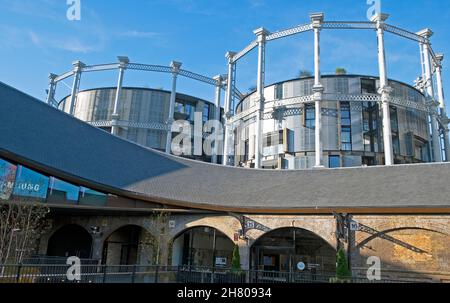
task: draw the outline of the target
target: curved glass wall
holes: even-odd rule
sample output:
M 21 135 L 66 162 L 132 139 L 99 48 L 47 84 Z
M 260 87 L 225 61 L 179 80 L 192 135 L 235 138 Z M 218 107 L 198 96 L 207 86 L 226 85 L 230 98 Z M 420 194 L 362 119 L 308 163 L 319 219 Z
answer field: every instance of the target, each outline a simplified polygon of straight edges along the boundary
M 384 164 L 384 155 L 381 116 L 379 102 L 373 100 L 378 91 L 379 83 L 377 77 L 346 75 L 323 76 L 322 82 L 328 100 L 322 102 L 322 133 L 324 157 L 324 166 L 334 168 L 366 165 L 368 166 Z M 313 167 L 315 163 L 315 107 L 312 101 L 300 101 L 292 98 L 310 97 L 313 93 L 312 89 L 314 82 L 312 78 L 302 78 L 275 84 L 265 88 L 265 118 L 263 122 L 263 138 L 277 134 L 282 138 L 274 144 L 264 144 L 262 164 L 264 168 L 293 169 L 308 169 Z M 430 162 L 430 143 L 428 113 L 417 108 L 425 108 L 425 96 L 413 87 L 403 83 L 391 80 L 389 84 L 393 89 L 391 107 L 391 123 L 395 164 Z M 235 158 L 236 166 L 253 167 L 255 155 L 255 125 L 253 119 L 243 118 L 236 134 L 235 151 L 242 151 Z M 236 113 L 241 113 L 247 110 L 256 108 L 256 93 L 252 93 L 244 98 L 236 107 Z M 283 105 L 273 113 L 274 101 Z M 365 101 L 353 101 L 354 96 Z
M 147 147 L 163 151 L 166 149 L 166 124 L 169 114 L 170 92 L 161 90 L 140 88 L 123 88 L 119 106 L 119 119 L 121 123 L 118 135 L 123 138 Z M 77 98 L 74 110 L 75 117 L 107 131 L 111 133 L 111 123 L 116 93 L 116 88 L 100 88 L 98 89 L 88 90 L 79 92 Z M 193 124 L 195 113 L 200 113 L 204 122 L 208 121 L 210 117 L 214 117 L 215 106 L 207 101 L 186 95 L 181 94 L 177 94 L 174 112 L 174 120 L 186 120 Z M 65 112 L 69 112 L 69 96 L 61 101 L 59 108 Z M 211 159 L 205 155 L 191 157 L 195 159 L 209 162 Z

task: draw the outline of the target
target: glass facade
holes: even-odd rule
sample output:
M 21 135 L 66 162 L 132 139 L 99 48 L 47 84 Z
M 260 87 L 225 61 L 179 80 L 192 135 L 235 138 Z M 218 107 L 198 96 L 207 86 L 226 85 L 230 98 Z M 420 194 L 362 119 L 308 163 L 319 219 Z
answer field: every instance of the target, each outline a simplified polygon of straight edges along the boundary
M 350 103 L 348 102 L 341 102 L 340 107 L 341 105 L 341 150 L 346 151 L 351 151 L 352 149 L 352 141 L 351 122 L 351 118 Z
M 0 200 L 17 199 L 27 201 L 46 203 L 53 205 L 58 204 L 78 205 L 99 206 L 106 206 L 108 197 L 107 195 L 93 190 L 63 181 L 51 176 L 47 176 L 34 171 L 22 165 L 17 165 L 0 158 Z
M 327 99 L 321 102 L 322 114 L 321 138 L 324 156 L 322 165 L 334 167 L 337 160 L 329 155 L 340 156 L 340 166 L 380 165 L 384 164 L 383 135 L 381 105 L 373 96 L 378 95 L 379 81 L 377 77 L 350 75 L 330 75 L 322 77 L 321 81 Z M 269 134 L 280 129 L 289 130 L 293 134 L 288 141 L 289 147 L 278 153 L 267 153 L 267 147 L 263 151 L 262 165 L 278 160 L 278 169 L 282 166 L 291 169 L 309 169 L 315 165 L 315 107 L 312 94 L 313 78 L 300 78 L 265 87 L 265 118 L 262 122 L 263 126 L 263 134 Z M 392 138 L 396 164 L 429 162 L 430 139 L 428 113 L 424 109 L 426 100 L 423 94 L 410 85 L 390 80 L 389 85 L 393 87 L 391 107 Z M 243 120 L 245 126 L 235 135 L 246 139 L 248 143 L 236 143 L 239 150 L 246 150 L 246 144 L 250 147 L 248 157 L 240 157 L 242 163 L 234 163 L 246 167 L 254 166 L 255 124 L 247 115 Z M 257 97 L 254 93 L 245 97 L 238 105 L 237 112 L 255 108 Z M 277 113 L 269 118 L 268 113 L 272 113 L 275 99 L 277 105 Z M 298 98 L 308 95 L 309 99 Z
M 123 138 L 141 145 L 162 151 L 166 151 L 166 141 L 167 131 L 165 130 L 169 112 L 170 96 L 170 92 L 157 89 L 135 88 L 123 88 L 120 98 L 119 109 L 119 119 L 122 124 L 119 128 L 118 135 Z M 95 125 L 108 132 L 112 131 L 111 123 L 116 93 L 116 88 L 100 88 L 78 92 L 77 100 L 74 111 L 74 115 L 79 119 Z M 204 122 L 208 121 L 214 112 L 215 107 L 212 103 L 182 94 L 177 94 L 174 115 L 174 120 L 186 120 L 193 124 L 196 112 L 200 113 Z M 69 110 L 69 96 L 61 101 L 59 108 L 67 113 Z M 210 157 L 202 156 L 195 159 L 203 161 L 211 161 Z

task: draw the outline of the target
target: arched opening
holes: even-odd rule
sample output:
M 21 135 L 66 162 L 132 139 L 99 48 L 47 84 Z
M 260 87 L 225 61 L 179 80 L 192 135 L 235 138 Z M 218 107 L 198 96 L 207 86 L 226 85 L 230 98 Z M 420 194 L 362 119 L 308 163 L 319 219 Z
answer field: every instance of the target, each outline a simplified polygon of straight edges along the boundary
M 214 228 L 210 227 L 194 227 L 179 234 L 173 241 L 172 256 L 172 265 L 177 266 L 209 267 L 231 268 L 232 255 L 234 244 L 226 235 Z
M 83 259 L 87 259 L 91 257 L 92 247 L 92 236 L 82 227 L 78 225 L 68 225 L 61 228 L 54 233 L 50 238 L 48 243 L 47 252 L 47 256 L 62 257 L 67 257 L 76 256 Z
M 157 259 L 158 244 L 150 233 L 142 227 L 134 225 L 128 225 L 120 228 L 115 231 L 108 236 L 104 243 L 102 259 L 102 263 L 108 265 L 145 265 L 156 264 L 158 260 Z
M 251 247 L 251 265 L 254 270 L 285 272 L 310 272 L 313 274 L 321 274 L 334 273 L 336 266 L 336 250 L 322 238 L 311 232 L 303 229 L 293 228 L 283 228 L 272 231 L 259 238 Z

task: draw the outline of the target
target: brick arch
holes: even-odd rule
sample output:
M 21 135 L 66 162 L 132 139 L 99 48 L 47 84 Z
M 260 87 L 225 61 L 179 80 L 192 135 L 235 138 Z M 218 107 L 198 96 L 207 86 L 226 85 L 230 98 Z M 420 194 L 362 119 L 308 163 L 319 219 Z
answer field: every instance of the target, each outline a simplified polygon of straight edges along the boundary
M 292 228 L 292 227 L 305 230 L 311 232 L 325 241 L 332 247 L 335 248 L 337 247 L 336 236 L 336 224 L 334 218 L 319 218 L 325 222 L 319 225 L 315 219 L 305 221 L 303 217 L 282 218 L 280 221 L 280 217 L 275 217 L 268 220 L 264 218 L 259 218 L 255 220 L 269 228 L 269 231 L 253 230 L 247 231 L 247 235 L 250 236 L 250 246 L 255 242 L 261 237 L 265 235 L 269 232 L 279 229 L 286 228 Z
M 102 233 L 101 240 L 103 244 L 113 233 L 124 227 L 129 226 L 136 226 L 140 227 L 153 236 L 154 236 L 155 232 L 155 231 L 145 226 L 141 220 L 136 220 L 138 221 L 123 222 L 119 222 L 109 225 L 107 231 Z
M 223 234 L 233 242 L 234 242 L 234 235 L 241 226 L 239 222 L 236 218 L 229 216 L 231 217 L 209 217 L 197 218 L 186 221 L 183 225 L 178 226 L 171 231 L 172 239 L 173 240 L 175 239 L 185 232 L 193 228 L 198 227 L 207 227 L 215 229 Z
M 274 232 L 284 229 L 288 229 L 293 228 L 293 229 L 302 230 L 310 233 L 317 237 L 317 238 L 322 240 L 329 245 L 332 249 L 336 250 L 336 246 L 333 245 L 323 237 L 312 231 L 311 230 L 300 227 L 294 226 L 284 226 L 286 227 L 281 227 L 273 229 L 269 231 L 264 232 L 262 231 L 258 231 L 258 235 L 257 237 L 252 239 L 252 242 L 250 246 L 251 247 L 259 240 L 268 235 L 269 235 Z
M 51 230 L 45 233 L 40 237 L 39 244 L 39 253 L 42 254 L 47 254 L 48 246 L 50 238 L 57 232 L 62 228 L 69 225 L 76 225 L 81 227 L 86 230 L 89 234 L 91 234 L 88 226 L 85 225 L 76 221 L 72 222 L 73 221 L 67 221 L 65 222 L 60 222 L 52 227 Z

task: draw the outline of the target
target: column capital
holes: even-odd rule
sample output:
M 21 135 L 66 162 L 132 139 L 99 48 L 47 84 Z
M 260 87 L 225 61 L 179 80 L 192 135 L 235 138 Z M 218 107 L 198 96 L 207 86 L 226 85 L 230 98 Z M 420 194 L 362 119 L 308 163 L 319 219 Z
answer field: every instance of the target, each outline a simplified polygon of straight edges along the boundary
M 227 58 L 230 64 L 231 62 L 232 64 L 233 59 L 236 54 L 236 52 L 230 51 L 229 51 L 225 54 L 225 58 Z
M 389 17 L 391 15 L 384 13 L 378 13 L 373 16 L 372 15 L 371 21 L 374 22 L 381 24 L 385 22 Z
M 217 75 L 212 78 L 215 80 L 216 84 L 216 86 L 221 87 L 223 86 L 223 81 L 224 79 L 222 75 Z
M 266 29 L 263 27 L 256 29 L 252 32 L 258 37 L 258 42 L 265 42 L 266 38 L 266 36 L 270 34 L 270 32 Z
M 321 84 L 316 84 L 318 85 L 314 85 L 312 88 L 312 90 L 315 94 L 317 93 L 321 93 L 321 95 L 324 91 L 324 86 Z
M 123 69 L 125 69 L 129 63 L 130 61 L 128 57 L 124 56 L 118 56 L 117 58 L 119 62 L 119 67 Z
M 55 82 L 55 79 L 59 76 L 53 73 L 50 73 L 48 79 L 49 77 L 50 82 L 53 83 Z
M 313 27 L 316 28 L 320 28 L 322 26 L 324 19 L 325 16 L 323 12 L 318 12 L 320 13 L 311 13 L 310 16 L 311 22 Z
M 436 56 L 436 61 L 437 59 L 436 65 L 437 63 L 437 68 L 442 68 L 442 63 L 444 59 L 444 54 L 442 53 L 437 53 Z
M 178 74 L 182 65 L 182 63 L 176 61 L 172 61 L 170 64 L 170 66 L 172 69 L 172 73 L 177 74 Z
M 84 67 L 86 67 L 86 65 L 82 62 L 78 60 L 79 61 L 75 61 L 72 63 L 74 70 L 74 72 L 81 72 Z
M 432 37 L 434 33 L 431 29 L 427 28 L 424 29 L 417 32 L 415 33 L 419 36 L 424 38 L 428 40 L 428 39 Z

